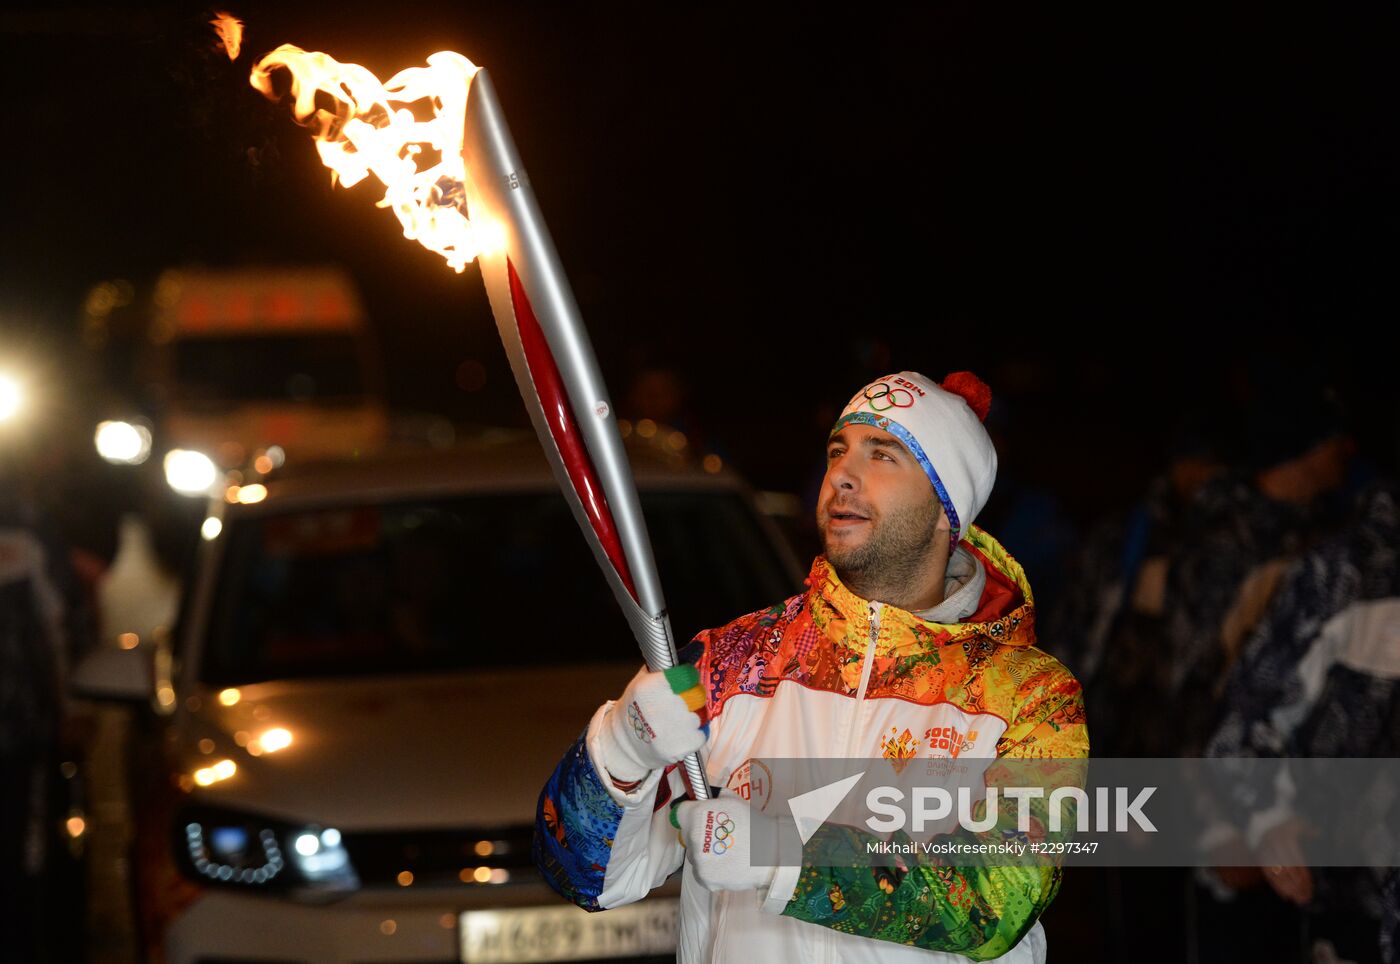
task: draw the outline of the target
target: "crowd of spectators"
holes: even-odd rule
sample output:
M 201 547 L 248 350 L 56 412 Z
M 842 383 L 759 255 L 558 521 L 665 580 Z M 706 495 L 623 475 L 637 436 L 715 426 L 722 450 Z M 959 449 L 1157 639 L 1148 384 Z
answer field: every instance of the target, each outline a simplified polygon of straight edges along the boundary
M 1099 521 L 1066 559 L 1062 586 L 1043 623 L 1043 643 L 1074 669 L 1085 689 L 1094 757 L 1385 758 L 1400 756 L 1400 490 L 1356 444 L 1345 412 L 1324 384 L 1259 364 L 1239 435 L 1184 430 L 1162 470 L 1130 510 Z M 1150 934 L 1169 959 L 1395 961 L 1400 930 L 1399 882 L 1395 868 L 1309 869 L 1305 842 L 1317 830 L 1290 816 L 1284 801 L 1268 800 L 1252 812 L 1217 803 L 1209 822 L 1211 869 L 1109 872 L 1105 909 L 1122 917 L 1111 930 L 1136 947 Z

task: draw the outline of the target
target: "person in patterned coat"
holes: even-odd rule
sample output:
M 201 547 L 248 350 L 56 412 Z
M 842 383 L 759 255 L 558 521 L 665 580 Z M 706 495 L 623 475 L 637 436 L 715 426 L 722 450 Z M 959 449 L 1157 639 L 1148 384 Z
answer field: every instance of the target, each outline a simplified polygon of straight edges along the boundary
M 857 757 L 942 760 L 1085 759 L 1088 743 L 1080 684 L 1058 661 L 1035 647 L 1035 601 L 1021 566 L 990 536 L 972 524 L 995 482 L 996 454 L 982 424 L 991 394 L 975 375 L 955 373 L 940 385 L 915 372 L 881 378 L 856 394 L 832 429 L 817 516 L 826 552 L 814 561 L 804 593 L 696 637 L 681 653 L 681 665 L 664 673 L 640 672 L 617 701 L 603 705 L 547 782 L 540 799 L 534 858 L 545 878 L 562 896 L 591 911 L 635 902 L 683 867 L 679 952 L 682 961 L 841 959 L 860 961 L 1045 960 L 1047 941 L 1037 919 L 1058 891 L 1057 867 L 895 867 L 766 866 L 748 855 L 755 827 L 774 818 L 760 762 L 764 757 Z M 703 746 L 714 799 L 666 805 L 685 794 L 677 761 Z
M 1358 496 L 1350 523 L 1291 568 L 1267 617 L 1249 640 L 1226 684 L 1225 712 L 1207 747 L 1209 756 L 1234 760 L 1261 758 L 1395 757 L 1400 754 L 1400 485 L 1385 481 L 1372 484 Z M 1236 815 L 1236 833 L 1266 864 L 1261 879 L 1281 898 L 1301 908 L 1312 939 L 1331 944 L 1331 952 L 1351 960 L 1397 962 L 1395 942 L 1400 935 L 1400 870 L 1400 838 L 1392 834 L 1374 845 L 1390 848 L 1391 868 L 1308 868 L 1301 840 L 1316 831 L 1293 817 L 1290 799 L 1258 800 L 1244 792 L 1250 783 L 1242 780 L 1220 809 Z

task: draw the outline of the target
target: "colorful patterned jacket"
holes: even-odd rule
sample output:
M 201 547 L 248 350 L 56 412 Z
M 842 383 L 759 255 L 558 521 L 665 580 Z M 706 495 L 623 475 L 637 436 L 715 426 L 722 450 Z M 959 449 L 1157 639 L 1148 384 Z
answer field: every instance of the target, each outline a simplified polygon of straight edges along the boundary
M 811 569 L 806 593 L 697 636 L 681 656 L 696 662 L 706 689 L 711 731 L 705 760 L 711 784 L 749 796 L 750 760 L 765 757 L 1085 758 L 1089 750 L 1080 685 L 1057 660 L 1035 648 L 1033 596 L 1021 568 L 992 537 L 972 526 L 967 542 L 989 576 L 978 609 L 967 621 L 950 625 L 927 623 L 907 611 L 862 599 L 846 588 L 820 556 Z M 1037 919 L 1058 890 L 1060 873 L 1052 868 L 864 868 L 780 867 L 768 892 L 709 893 L 686 875 L 682 883 L 679 960 L 763 960 L 938 961 L 944 951 L 980 960 L 1043 961 L 1046 943 Z M 606 704 L 550 778 L 540 798 L 534 857 L 544 876 L 559 893 L 586 909 L 599 910 L 639 900 L 683 865 L 683 850 L 667 819 L 666 800 L 683 791 L 675 769 L 655 772 L 632 794 L 623 795 L 597 773 L 591 748 Z

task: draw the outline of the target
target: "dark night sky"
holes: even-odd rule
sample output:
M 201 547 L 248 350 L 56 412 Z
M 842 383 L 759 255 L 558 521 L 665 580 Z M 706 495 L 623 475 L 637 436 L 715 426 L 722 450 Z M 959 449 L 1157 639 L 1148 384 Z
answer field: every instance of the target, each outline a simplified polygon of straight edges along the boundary
M 518 404 L 474 268 L 459 277 L 408 241 L 362 189 L 331 191 L 306 134 L 245 83 L 254 57 L 286 41 L 388 74 L 446 47 L 489 67 L 616 395 L 638 365 L 670 364 L 690 378 L 694 408 L 739 464 L 763 484 L 796 487 L 821 436 L 817 404 L 843 401 L 868 376 L 861 346 L 888 345 L 895 369 L 978 370 L 1009 401 L 1025 472 L 1058 479 L 1073 465 L 1088 494 L 1152 470 L 1183 403 L 1229 406 L 1240 362 L 1277 349 L 1299 362 L 1299 376 L 1338 384 L 1374 457 L 1394 460 L 1397 395 L 1393 356 L 1377 350 L 1380 330 L 1394 326 L 1397 207 L 1397 9 L 1269 6 L 1064 11 L 1061 6 L 861 5 L 842 15 L 715 5 L 388 4 L 382 14 L 363 4 L 233 4 L 249 26 L 242 58 L 230 65 L 205 25 L 213 8 L 34 5 L 0 12 L 0 45 L 8 94 L 0 338 L 68 344 L 86 287 L 106 277 L 143 277 L 180 263 L 341 262 L 356 272 L 379 328 L 396 405 L 486 420 L 518 420 Z M 458 363 L 479 358 L 489 370 L 487 390 L 468 395 L 453 384 Z

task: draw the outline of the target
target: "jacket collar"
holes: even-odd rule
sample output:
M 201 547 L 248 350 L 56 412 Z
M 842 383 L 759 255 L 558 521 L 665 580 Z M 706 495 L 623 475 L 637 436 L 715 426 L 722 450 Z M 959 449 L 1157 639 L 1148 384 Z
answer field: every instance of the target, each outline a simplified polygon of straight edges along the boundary
M 873 603 L 879 613 L 877 625 L 877 655 L 907 655 L 980 637 L 1005 646 L 1024 647 L 1035 645 L 1033 594 L 1022 568 L 993 537 L 974 525 L 970 527 L 964 544 L 984 566 L 988 577 L 976 611 L 964 621 L 950 624 L 928 622 L 907 611 L 887 604 Z M 849 590 L 823 556 L 816 557 L 808 579 L 807 607 L 816 625 L 832 640 L 863 653 L 870 640 L 872 603 Z

